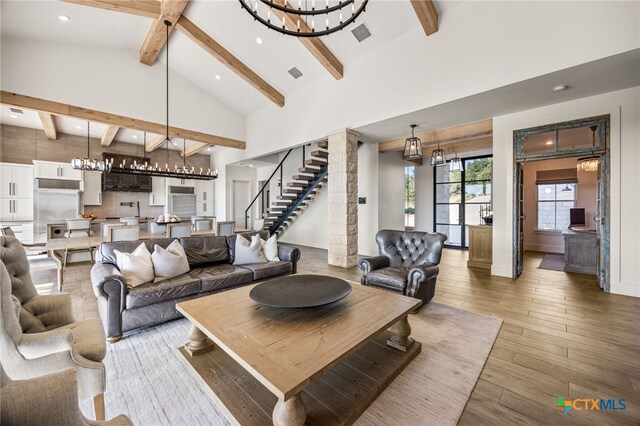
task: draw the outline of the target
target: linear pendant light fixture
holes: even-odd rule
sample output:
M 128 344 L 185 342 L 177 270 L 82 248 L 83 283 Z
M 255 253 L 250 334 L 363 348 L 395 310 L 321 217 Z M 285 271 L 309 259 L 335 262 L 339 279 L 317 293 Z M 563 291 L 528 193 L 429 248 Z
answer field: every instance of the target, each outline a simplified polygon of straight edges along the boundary
M 599 162 L 599 157 L 596 157 L 594 153 L 589 157 L 585 157 L 577 159 L 577 169 L 581 171 L 595 172 L 598 170 Z M 589 127 L 592 132 L 592 146 L 595 147 L 595 133 L 599 125 L 593 125 Z
M 102 160 L 92 159 L 90 153 L 90 123 L 91 122 L 87 121 L 87 157 L 85 158 L 77 157 L 72 159 L 71 164 L 73 168 L 78 170 L 95 171 L 101 171 L 99 172 L 109 171 L 113 162 L 112 158 L 110 162 L 105 159 Z
M 169 21 L 165 19 L 164 23 L 166 27 L 166 97 L 166 135 L 163 143 L 166 149 L 166 161 L 164 170 L 157 162 L 153 166 L 146 157 L 146 131 L 144 135 L 144 157 L 143 162 L 139 163 L 136 161 L 129 165 L 126 164 L 125 160 L 120 164 L 111 167 L 111 173 L 168 177 L 183 179 L 210 180 L 216 179 L 218 175 L 217 169 L 212 172 L 210 168 L 206 171 L 202 168 L 197 169 L 191 161 L 187 159 L 186 152 L 186 140 L 183 138 L 183 147 L 182 152 L 183 162 L 182 166 L 174 165 L 173 170 L 169 168 L 169 145 L 173 146 L 177 151 L 181 151 L 169 137 L 169 27 L 173 24 Z
M 412 160 L 420 158 L 423 158 L 423 153 L 421 140 L 417 137 L 415 137 L 414 131 L 417 126 L 416 124 L 412 124 L 411 127 L 412 136 L 406 139 L 403 154 L 403 158 L 406 160 Z
M 267 27 L 283 34 L 298 37 L 318 37 L 331 34 L 340 30 L 353 23 L 360 14 L 364 12 L 369 0 L 239 0 L 242 8 L 246 10 L 253 18 Z M 279 23 L 274 21 L 274 17 L 278 17 Z

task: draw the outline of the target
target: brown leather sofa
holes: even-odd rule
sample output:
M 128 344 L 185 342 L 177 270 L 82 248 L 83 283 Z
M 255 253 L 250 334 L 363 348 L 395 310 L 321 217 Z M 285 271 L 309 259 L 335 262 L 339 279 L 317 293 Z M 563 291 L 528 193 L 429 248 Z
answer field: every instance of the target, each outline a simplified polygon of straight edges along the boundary
M 116 266 L 116 256 L 114 250 L 131 253 L 143 241 L 151 253 L 156 243 L 165 249 L 174 239 L 159 239 L 102 243 L 96 254 L 96 263 L 91 270 L 91 276 L 94 292 L 98 300 L 98 308 L 108 341 L 113 343 L 119 341 L 124 332 L 146 326 L 158 324 L 182 316 L 175 308 L 176 303 L 229 289 L 276 276 L 296 273 L 300 253 L 299 249 L 279 244 L 278 247 L 280 262 L 237 266 L 233 266 L 236 236 L 201 236 L 180 238 L 179 242 L 183 246 L 191 269 L 188 273 L 155 284 L 151 282 L 130 288 Z M 269 234 L 265 231 L 260 231 L 261 237 L 265 240 Z M 256 233 L 243 234 L 248 238 Z
M 438 265 L 440 261 L 443 246 L 448 236 L 440 233 L 412 232 L 389 230 L 381 230 L 376 235 L 376 241 L 379 248 L 379 256 L 361 259 L 358 265 L 363 272 L 361 284 L 379 288 L 422 300 L 423 304 L 431 300 L 434 295 L 437 277 L 439 272 Z

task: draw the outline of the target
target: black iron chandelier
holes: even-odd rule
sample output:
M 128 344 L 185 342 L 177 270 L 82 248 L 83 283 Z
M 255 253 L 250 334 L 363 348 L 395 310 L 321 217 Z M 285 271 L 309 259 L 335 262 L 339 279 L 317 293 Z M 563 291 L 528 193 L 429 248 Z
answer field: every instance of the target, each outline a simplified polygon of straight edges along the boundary
M 364 11 L 369 0 L 239 0 L 242 8 L 248 11 L 253 18 L 269 28 L 284 34 L 299 37 L 318 37 L 331 34 L 344 28 L 353 22 Z
M 99 172 L 109 171 L 111 167 L 112 159 L 110 163 L 107 159 L 99 160 L 91 158 L 90 151 L 90 123 L 91 122 L 87 121 L 87 158 L 77 157 L 72 159 L 71 164 L 73 168 L 78 170 L 93 171 L 101 171 Z
M 210 167 L 206 172 L 202 167 L 198 169 L 191 161 L 187 159 L 186 150 L 186 141 L 184 138 L 182 152 L 183 162 L 180 166 L 176 164 L 172 170 L 169 166 L 169 145 L 173 146 L 178 151 L 180 151 L 179 147 L 173 142 L 169 136 L 169 51 L 168 47 L 169 41 L 169 27 L 172 25 L 170 21 L 165 20 L 167 38 L 166 47 L 166 122 L 166 133 L 164 141 L 160 144 L 165 144 L 166 152 L 166 161 L 164 169 L 158 163 L 152 164 L 146 156 L 146 131 L 144 134 L 144 151 L 143 160 L 140 162 L 135 161 L 131 164 L 126 164 L 126 159 L 119 164 L 114 164 L 112 159 L 108 171 L 115 173 L 137 175 L 145 175 L 176 178 L 183 179 L 212 180 L 217 178 L 218 174 L 217 170 L 211 171 Z

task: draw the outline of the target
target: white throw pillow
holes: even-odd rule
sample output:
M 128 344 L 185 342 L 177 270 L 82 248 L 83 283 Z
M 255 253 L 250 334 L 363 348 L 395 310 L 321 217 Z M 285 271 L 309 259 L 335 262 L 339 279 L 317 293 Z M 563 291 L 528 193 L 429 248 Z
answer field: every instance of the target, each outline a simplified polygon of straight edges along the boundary
M 155 274 L 154 284 L 155 283 L 187 273 L 190 269 L 184 249 L 178 240 L 174 240 L 166 249 L 156 244 L 151 257 Z
M 141 284 L 153 281 L 154 277 L 154 270 L 151 255 L 143 242 L 131 253 L 125 253 L 115 250 L 117 263 L 118 268 L 126 280 L 128 285 L 134 287 Z
M 277 240 L 276 235 L 274 235 L 266 240 L 261 239 L 262 248 L 264 255 L 269 262 L 274 262 L 280 261 L 278 255 L 278 251 Z
M 233 263 L 235 265 L 240 265 L 262 263 L 268 263 L 262 251 L 261 237 L 257 234 L 252 237 L 250 242 L 239 233 L 236 238 L 235 251 L 235 259 Z

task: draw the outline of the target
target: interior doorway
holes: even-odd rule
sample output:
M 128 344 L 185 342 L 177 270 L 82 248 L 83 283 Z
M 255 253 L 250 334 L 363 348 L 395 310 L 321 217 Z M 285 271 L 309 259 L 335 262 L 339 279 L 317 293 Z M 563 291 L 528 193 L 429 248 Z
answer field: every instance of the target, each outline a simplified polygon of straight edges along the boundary
M 232 183 L 233 207 L 233 217 L 237 228 L 245 229 L 245 211 L 251 201 L 250 190 L 250 185 L 249 181 L 239 180 L 234 180 Z
M 541 249 L 534 251 L 563 251 L 568 234 L 576 233 L 586 238 L 592 232 L 594 236 L 590 246 L 593 253 L 591 264 L 593 274 L 597 276 L 599 284 L 605 291 L 609 291 L 609 240 L 610 226 L 609 203 L 609 153 L 608 148 L 609 126 L 609 116 L 599 116 L 514 131 L 514 207 L 513 228 L 514 241 L 513 254 L 513 277 L 519 276 L 523 269 L 523 254 L 526 248 L 525 239 L 536 239 Z M 578 175 L 583 175 L 583 184 L 581 188 Z M 567 253 L 563 253 L 566 263 L 571 256 Z M 545 163 L 553 166 L 542 167 Z M 586 245 L 579 249 L 584 252 Z M 536 198 L 532 198 L 533 190 Z

